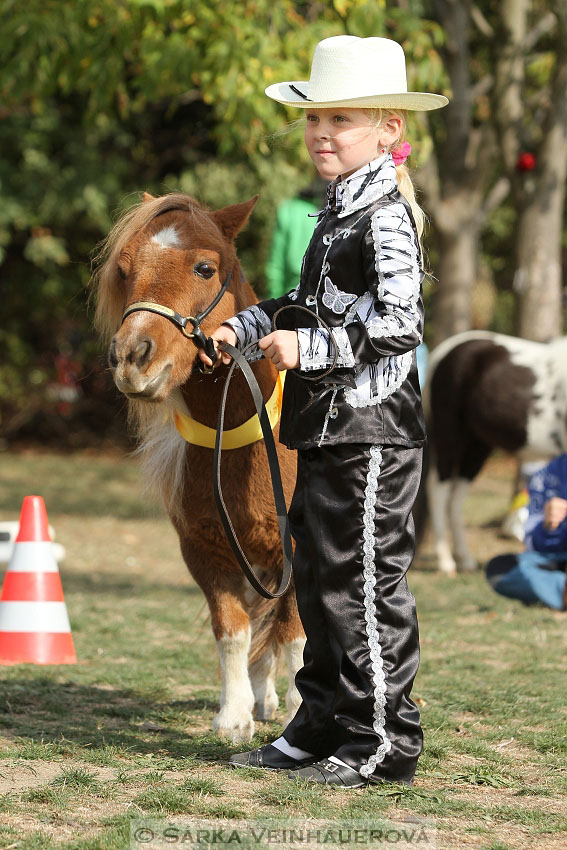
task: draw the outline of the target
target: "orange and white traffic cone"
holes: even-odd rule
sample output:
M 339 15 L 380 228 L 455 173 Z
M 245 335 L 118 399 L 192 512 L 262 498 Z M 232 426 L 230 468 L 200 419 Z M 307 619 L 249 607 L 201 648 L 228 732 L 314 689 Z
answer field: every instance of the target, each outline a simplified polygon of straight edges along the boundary
M 32 663 L 37 664 L 76 664 L 76 656 L 57 563 L 54 556 L 48 526 L 47 513 L 43 499 L 38 496 L 26 496 L 21 510 L 19 531 L 5 576 L 0 599 L 0 664 Z

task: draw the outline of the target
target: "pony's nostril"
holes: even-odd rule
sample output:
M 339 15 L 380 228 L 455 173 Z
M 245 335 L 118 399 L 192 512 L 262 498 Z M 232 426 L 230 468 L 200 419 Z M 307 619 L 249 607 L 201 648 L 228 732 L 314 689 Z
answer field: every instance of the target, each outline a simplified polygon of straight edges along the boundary
M 154 344 L 152 339 L 148 338 L 144 338 L 138 344 L 133 353 L 133 361 L 139 366 L 143 365 L 151 359 L 154 349 Z
M 115 369 L 118 365 L 118 359 L 116 353 L 116 348 L 115 339 L 113 338 L 110 345 L 108 356 L 109 363 L 111 368 Z

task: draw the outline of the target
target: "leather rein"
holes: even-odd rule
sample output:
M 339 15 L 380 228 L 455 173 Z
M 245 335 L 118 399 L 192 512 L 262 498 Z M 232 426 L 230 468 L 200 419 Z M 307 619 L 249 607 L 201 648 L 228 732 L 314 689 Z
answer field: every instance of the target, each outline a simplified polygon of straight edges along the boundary
M 239 565 L 250 583 L 259 594 L 268 599 L 276 599 L 284 595 L 290 585 L 292 570 L 292 544 L 286 505 L 277 453 L 271 425 L 262 394 L 253 372 L 241 351 L 226 343 L 222 347 L 233 359 L 226 379 L 218 415 L 213 461 L 213 486 L 215 501 L 226 536 Z M 224 501 L 221 485 L 221 458 L 224 420 L 229 383 L 238 364 L 250 390 L 260 423 L 266 448 L 282 549 L 283 563 L 282 577 L 277 592 L 271 592 L 259 580 L 241 547 Z M 169 307 L 152 302 L 135 302 L 128 306 L 122 315 L 122 322 L 134 312 L 145 311 L 157 314 L 171 321 L 179 328 L 186 338 L 191 339 L 198 348 L 202 348 L 213 363 L 213 367 L 203 367 L 202 372 L 211 373 L 218 358 L 212 337 L 205 337 L 200 325 L 222 298 L 231 282 L 232 269 L 211 304 L 197 316 L 183 316 Z M 301 376 L 306 380 L 319 380 L 329 374 L 335 367 L 338 357 L 338 349 L 331 329 L 317 316 L 318 322 L 327 330 L 333 343 L 334 354 L 331 366 L 321 375 L 315 377 Z M 301 310 L 313 317 L 313 313 L 305 307 L 297 305 L 289 305 L 281 308 L 274 314 L 272 325 L 275 331 L 277 316 L 287 309 Z M 191 331 L 186 330 L 189 323 L 193 326 Z
M 216 505 L 229 543 L 240 567 L 255 590 L 267 599 L 279 598 L 287 591 L 291 580 L 292 566 L 292 545 L 285 499 L 276 449 L 270 422 L 261 391 L 250 367 L 240 351 L 227 344 L 223 346 L 233 359 L 226 381 L 219 411 L 213 459 L 214 474 L 213 486 Z M 221 486 L 221 457 L 224 419 L 229 383 L 237 363 L 240 368 L 250 389 L 264 438 L 271 478 L 283 556 L 283 569 L 279 588 L 275 593 L 268 590 L 257 577 L 239 543 L 224 501 Z M 203 349 L 214 365 L 218 359 L 212 338 L 205 335 L 200 327 L 201 322 L 217 305 L 228 288 L 232 275 L 232 269 L 227 276 L 220 290 L 208 307 L 195 317 L 183 316 L 170 308 L 153 302 L 135 302 L 128 306 L 122 315 L 122 322 L 134 312 L 145 311 L 157 314 L 173 322 L 188 339 L 192 339 L 196 346 Z M 203 367 L 202 371 L 209 373 L 213 371 L 212 367 Z M 193 326 L 191 331 L 186 330 L 189 323 Z

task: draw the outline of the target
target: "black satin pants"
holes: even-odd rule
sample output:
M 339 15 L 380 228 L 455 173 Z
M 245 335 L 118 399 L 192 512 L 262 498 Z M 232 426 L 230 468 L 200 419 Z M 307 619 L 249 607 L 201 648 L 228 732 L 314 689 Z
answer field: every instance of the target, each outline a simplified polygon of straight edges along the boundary
M 419 484 L 423 451 L 418 448 L 342 444 L 299 451 L 297 484 L 289 514 L 292 533 L 295 539 L 294 576 L 300 615 L 307 637 L 303 666 L 295 678 L 303 703 L 282 734 L 290 744 L 322 757 L 334 755 L 364 775 L 388 781 L 412 781 L 423 744 L 419 710 L 409 696 L 419 663 L 419 641 L 415 602 L 405 579 L 414 554 L 414 533 L 411 512 Z

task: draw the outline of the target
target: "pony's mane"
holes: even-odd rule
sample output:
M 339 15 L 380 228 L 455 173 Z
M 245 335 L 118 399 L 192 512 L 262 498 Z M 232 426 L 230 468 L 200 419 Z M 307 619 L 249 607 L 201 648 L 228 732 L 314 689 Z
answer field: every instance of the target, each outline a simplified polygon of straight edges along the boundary
M 211 212 L 188 195 L 181 193 L 172 193 L 156 198 L 147 197 L 132 207 L 118 219 L 107 236 L 94 250 L 92 260 L 91 295 L 96 303 L 94 324 L 108 342 L 120 327 L 124 305 L 124 292 L 118 268 L 118 259 L 126 246 L 157 217 L 165 213 L 177 211 L 188 213 L 195 229 L 218 235 L 219 244 L 224 244 L 224 266 L 235 263 L 235 248 L 224 237 Z M 133 400 L 128 400 L 128 416 L 130 426 L 137 436 L 138 447 L 135 453 L 141 456 L 146 488 L 157 493 L 171 516 L 181 525 L 183 521 L 183 494 L 186 476 L 186 443 L 177 431 L 173 417 L 174 410 L 185 410 L 181 393 L 175 391 L 165 401 L 155 404 Z
M 123 297 L 117 263 L 120 254 L 126 245 L 158 216 L 170 211 L 183 211 L 198 219 L 198 223 L 210 229 L 215 224 L 207 211 L 194 199 L 182 193 L 171 193 L 161 197 L 143 200 L 133 206 L 118 219 L 107 236 L 96 248 L 92 260 L 93 272 L 91 280 L 91 292 L 96 302 L 94 324 L 106 340 L 110 339 L 120 325 L 123 307 Z M 185 443 L 175 428 L 172 413 L 173 398 L 156 405 L 148 405 L 142 402 L 128 401 L 129 424 L 138 436 L 138 447 L 135 453 L 141 455 L 147 489 L 156 493 L 171 514 L 181 519 L 185 461 Z M 175 399 L 178 407 L 182 402 L 180 397 Z
M 183 523 L 183 501 L 186 478 L 186 443 L 175 427 L 173 411 L 178 410 L 188 413 L 182 396 L 177 390 L 164 401 L 154 405 L 130 400 L 128 406 L 128 420 L 130 426 L 136 434 L 138 445 L 133 454 L 141 458 L 145 491 L 158 497 L 172 518 L 175 518 L 181 527 Z
M 214 223 L 207 211 L 194 199 L 182 193 L 171 193 L 161 197 L 141 201 L 133 206 L 117 220 L 107 236 L 96 248 L 92 258 L 93 272 L 90 285 L 96 304 L 94 318 L 94 325 L 108 342 L 119 327 L 123 308 L 120 278 L 117 269 L 117 260 L 125 246 L 142 230 L 157 217 L 167 212 L 180 211 L 189 213 L 201 223 L 209 228 L 214 227 Z

